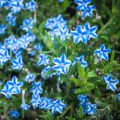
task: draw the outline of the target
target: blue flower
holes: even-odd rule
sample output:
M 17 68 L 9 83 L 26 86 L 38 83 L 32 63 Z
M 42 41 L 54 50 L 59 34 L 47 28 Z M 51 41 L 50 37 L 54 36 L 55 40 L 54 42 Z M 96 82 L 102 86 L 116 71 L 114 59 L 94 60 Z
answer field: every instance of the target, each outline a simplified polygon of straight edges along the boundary
M 19 13 L 23 8 L 24 10 L 23 0 L 11 0 L 10 3 L 11 8 L 11 12 L 15 14 Z
M 18 56 L 17 59 L 14 59 L 10 62 L 12 62 L 12 69 L 22 70 L 20 69 L 22 69 L 24 64 L 23 65 L 22 56 Z
M 30 105 L 26 104 L 21 104 L 21 109 L 24 110 L 29 110 L 30 109 Z
M 58 71 L 63 74 L 66 74 L 68 71 L 71 64 L 71 61 L 66 59 L 65 53 L 64 55 L 63 53 L 59 59 L 58 57 L 53 59 L 53 61 L 55 64 L 53 67 L 53 69 Z
M 40 95 L 37 95 L 33 94 L 32 97 L 31 101 L 30 101 L 33 107 L 34 108 L 40 107 L 39 106 L 41 100 Z
M 30 92 L 31 92 L 36 95 L 41 94 L 43 91 L 42 87 L 40 86 L 42 86 L 42 82 L 40 81 L 36 82 L 33 82 L 32 85 L 33 86 L 30 90 Z
M 90 115 L 94 115 L 96 112 L 96 104 L 91 104 L 89 101 L 87 104 L 87 114 Z
M 4 6 L 6 4 L 6 0 L 0 0 L 0 8 Z
M 78 63 L 76 62 L 80 62 L 81 66 L 83 67 L 87 67 L 88 65 L 88 64 L 84 59 L 84 55 L 79 56 L 81 57 L 76 57 L 74 63 L 72 64 Z
M 27 31 L 25 32 L 29 32 L 33 27 L 33 19 L 31 18 L 29 19 L 24 19 L 23 21 L 23 25 L 20 27 L 21 29 Z
M 103 43 L 100 47 L 100 49 L 94 51 L 94 55 L 97 55 L 101 61 L 102 59 L 107 60 L 109 59 L 108 54 L 110 51 L 111 53 L 111 49 L 105 49 L 105 45 Z
M 39 64 L 39 66 L 44 64 L 46 66 L 48 63 L 49 65 L 49 60 L 47 56 L 43 54 L 39 54 L 39 59 L 37 63 L 38 66 Z
M 112 75 L 107 75 L 109 76 L 104 76 L 103 79 L 106 83 L 107 84 L 106 89 L 111 89 L 112 91 L 116 91 L 117 89 L 116 85 L 119 83 L 119 80 L 115 79 L 115 80 L 112 79 Z
M 18 82 L 18 80 L 16 76 L 13 76 L 12 79 L 12 81 L 8 81 L 7 83 L 10 87 L 12 95 L 13 94 L 21 94 L 21 89 L 19 88 L 23 86 L 23 82 Z
M 95 6 L 94 5 L 90 5 L 88 6 L 83 10 L 82 11 L 82 19 L 83 19 L 88 16 L 91 17 L 93 16 L 92 13 L 95 9 Z
M 91 3 L 91 0 L 75 0 L 74 2 L 79 5 L 75 8 L 78 10 L 85 10 L 87 6 L 87 5 Z
M 52 77 L 52 74 L 46 75 L 46 73 L 52 70 L 52 67 L 50 66 L 48 66 L 44 68 L 41 73 L 42 78 L 47 79 L 45 78 Z
M 5 95 L 5 96 L 8 100 L 11 96 L 13 94 L 11 92 L 11 88 L 7 82 L 4 87 L 1 91 L 2 94 Z
M 27 2 L 25 6 L 26 6 L 26 9 L 28 9 L 32 12 L 36 10 L 37 8 L 37 3 L 33 0 L 29 1 L 31 2 Z
M 62 103 L 60 99 L 56 99 L 58 100 L 52 102 L 48 107 L 48 109 L 51 109 L 52 110 L 52 114 L 55 114 L 57 112 L 62 113 L 64 108 L 66 108 L 66 106 L 63 102 Z
M 0 46 L 0 64 L 3 66 L 4 65 L 6 61 L 10 60 L 11 58 L 6 47 L 2 46 Z
M 82 106 L 82 113 L 85 114 L 92 115 L 96 113 L 96 104 L 91 104 L 88 100 L 88 96 L 86 95 L 80 94 L 82 95 L 78 95 L 78 99 L 80 102 L 80 104 L 78 105 Z
M 85 30 L 84 26 L 77 25 L 76 30 L 75 31 L 71 31 L 71 35 L 72 35 L 74 39 L 74 43 L 76 44 L 80 42 L 81 40 L 83 43 L 87 43 L 88 39 L 87 37 L 89 36 L 85 36 L 88 34 L 88 31 Z
M 3 35 L 5 34 L 5 31 L 7 27 L 4 25 L 0 25 L 0 34 Z
M 36 77 L 35 74 L 28 73 L 24 80 L 30 83 L 30 82 L 34 81 L 35 77 Z
M 85 27 L 85 29 L 87 32 L 86 37 L 87 35 L 88 40 L 90 40 L 90 38 L 97 38 L 97 34 L 95 33 L 97 29 L 97 26 L 90 27 L 90 24 L 88 23 L 86 23 L 84 27 Z
M 49 98 L 41 97 L 40 100 L 39 108 L 41 109 L 48 110 L 49 109 L 49 105 L 52 104 L 53 100 Z
M 14 119 L 18 119 L 20 117 L 20 113 L 16 110 L 13 110 L 9 112 L 9 114 L 10 118 Z
M 13 14 L 13 13 L 10 12 L 10 14 L 9 12 L 5 19 L 8 23 L 9 26 L 15 26 L 16 24 L 16 18 Z
M 78 99 L 80 102 L 80 104 L 85 104 L 83 103 L 88 102 L 88 96 L 86 95 L 80 94 L 82 95 L 78 95 Z

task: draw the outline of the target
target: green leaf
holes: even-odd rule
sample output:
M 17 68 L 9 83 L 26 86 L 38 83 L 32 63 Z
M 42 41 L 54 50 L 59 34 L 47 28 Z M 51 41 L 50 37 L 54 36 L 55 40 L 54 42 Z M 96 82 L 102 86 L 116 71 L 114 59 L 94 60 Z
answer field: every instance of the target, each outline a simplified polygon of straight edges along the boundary
M 88 78 L 97 77 L 97 74 L 93 71 L 89 72 L 88 73 Z
M 78 94 L 80 94 L 88 92 L 95 88 L 95 85 L 91 83 L 88 83 L 84 86 L 83 86 L 80 88 L 75 89 L 75 93 Z
M 80 86 L 80 84 L 78 80 L 79 79 L 77 79 L 73 77 L 70 78 L 70 79 L 76 86 Z

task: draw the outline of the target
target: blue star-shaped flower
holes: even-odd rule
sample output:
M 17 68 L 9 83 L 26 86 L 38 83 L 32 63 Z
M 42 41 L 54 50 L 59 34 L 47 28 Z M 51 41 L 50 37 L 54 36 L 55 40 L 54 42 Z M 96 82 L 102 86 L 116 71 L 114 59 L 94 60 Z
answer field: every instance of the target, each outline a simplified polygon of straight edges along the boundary
M 63 112 L 63 108 L 66 108 L 66 106 L 63 102 L 62 103 L 60 99 L 56 99 L 58 100 L 52 102 L 48 107 L 48 108 L 52 110 L 52 114 L 55 114 L 57 112 L 62 113 Z
M 16 24 L 16 18 L 13 14 L 13 13 L 10 12 L 10 14 L 9 12 L 5 19 L 8 23 L 9 26 L 15 26 Z
M 26 9 L 28 9 L 32 12 L 36 10 L 37 8 L 37 4 L 34 0 L 30 0 L 32 1 L 26 3 Z
M 22 56 L 18 56 L 17 59 L 14 59 L 10 62 L 12 62 L 12 69 L 22 70 L 20 69 L 22 69 L 24 64 L 23 65 Z
M 24 10 L 23 0 L 11 0 L 10 3 L 11 8 L 11 12 L 15 14 L 19 13 L 23 8 Z
M 31 101 L 30 101 L 33 107 L 34 108 L 40 107 L 39 106 L 41 100 L 40 95 L 37 95 L 33 94 L 32 97 Z
M 41 94 L 43 91 L 42 87 L 40 86 L 42 86 L 42 82 L 40 81 L 36 82 L 33 82 L 32 85 L 34 86 L 30 89 L 30 93 L 31 92 L 36 95 Z
M 84 55 L 79 56 L 81 57 L 76 57 L 74 63 L 72 64 L 78 63 L 76 62 L 80 62 L 81 66 L 83 67 L 87 67 L 88 65 L 88 64 L 84 59 Z
M 71 35 L 72 35 L 74 39 L 74 43 L 76 44 L 80 42 L 81 40 L 83 43 L 87 43 L 88 39 L 88 35 L 87 37 L 88 31 L 87 32 L 84 28 L 84 26 L 77 25 L 76 30 L 75 31 L 71 31 Z
M 87 114 L 90 115 L 94 115 L 96 112 L 96 104 L 91 104 L 89 101 L 87 104 Z
M 0 64 L 3 65 L 4 65 L 6 61 L 10 60 L 11 58 L 6 47 L 2 46 L 0 46 Z
M 85 104 L 83 103 L 88 102 L 88 96 L 86 95 L 80 94 L 82 95 L 78 95 L 78 99 L 80 102 L 80 104 Z
M 11 88 L 7 82 L 4 87 L 1 91 L 2 94 L 5 95 L 5 96 L 8 100 L 11 96 L 13 94 L 11 92 Z
M 4 6 L 6 4 L 6 0 L 0 0 L 0 8 Z
M 92 17 L 92 13 L 95 9 L 95 6 L 94 5 L 90 5 L 88 6 L 83 10 L 82 11 L 82 19 L 83 19 L 88 16 L 91 17 Z
M 47 56 L 43 54 L 39 54 L 39 59 L 37 63 L 38 66 L 39 64 L 39 66 L 44 64 L 46 66 L 48 63 L 49 65 L 49 60 Z
M 30 82 L 34 81 L 35 77 L 36 77 L 35 74 L 28 73 L 24 80 L 30 83 Z
M 75 0 L 74 2 L 79 5 L 75 8 L 78 10 L 82 10 L 86 9 L 87 5 L 91 3 L 91 0 Z
M 21 104 L 21 109 L 24 110 L 29 110 L 30 109 L 30 105 L 29 105 L 25 103 L 26 104 Z
M 110 51 L 111 53 L 111 49 L 105 49 L 105 45 L 103 43 L 100 47 L 100 49 L 94 51 L 94 55 L 97 55 L 101 61 L 102 59 L 107 60 L 109 59 L 108 54 Z
M 0 34 L 3 35 L 5 34 L 5 31 L 7 27 L 4 25 L 0 25 Z
M 115 80 L 112 79 L 112 75 L 107 75 L 109 76 L 104 76 L 103 79 L 106 83 L 107 84 L 106 89 L 111 89 L 112 91 L 116 91 L 117 89 L 116 85 L 119 83 L 119 80 L 115 79 Z
M 9 112 L 9 115 L 11 119 L 18 119 L 20 115 L 20 114 L 17 110 L 13 110 Z
M 18 80 L 16 76 L 13 76 L 12 79 L 12 81 L 9 81 L 7 82 L 10 87 L 12 95 L 13 94 L 21 94 L 21 89 L 19 88 L 23 86 L 23 82 L 18 82 Z
M 27 31 L 25 32 L 29 32 L 33 27 L 33 19 L 31 18 L 29 19 L 24 19 L 23 21 L 23 25 L 20 27 L 21 29 Z
M 49 105 L 52 104 L 53 100 L 49 98 L 41 97 L 40 100 L 39 108 L 41 109 L 48 110 L 49 109 Z
M 71 61 L 66 59 L 65 53 L 64 55 L 63 53 L 59 59 L 58 57 L 53 59 L 53 61 L 55 64 L 53 67 L 53 69 L 58 71 L 63 74 L 66 74 L 68 71 L 71 64 Z
M 90 24 L 88 23 L 85 24 L 85 29 L 87 32 L 86 37 L 87 35 L 88 40 L 90 40 L 90 38 L 97 38 L 97 34 L 95 33 L 97 29 L 97 26 L 90 27 Z

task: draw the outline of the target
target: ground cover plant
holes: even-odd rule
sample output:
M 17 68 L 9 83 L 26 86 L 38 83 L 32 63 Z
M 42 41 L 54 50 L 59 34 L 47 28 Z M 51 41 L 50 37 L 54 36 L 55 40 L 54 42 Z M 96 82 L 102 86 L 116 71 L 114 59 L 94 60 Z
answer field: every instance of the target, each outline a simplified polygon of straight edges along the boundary
M 120 16 L 120 0 L 96 0 L 43 0 L 0 0 L 0 74 L 0 120 L 12 120 L 16 119 L 21 120 L 91 120 L 120 120 L 120 73 L 120 53 L 119 49 L 120 45 L 119 43 L 120 37 L 120 24 L 119 20 Z

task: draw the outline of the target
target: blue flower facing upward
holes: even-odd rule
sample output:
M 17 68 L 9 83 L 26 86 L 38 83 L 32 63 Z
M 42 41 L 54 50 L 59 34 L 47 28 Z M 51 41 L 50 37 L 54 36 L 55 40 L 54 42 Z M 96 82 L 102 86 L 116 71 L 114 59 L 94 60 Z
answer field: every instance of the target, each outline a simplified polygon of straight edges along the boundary
M 115 80 L 112 79 L 112 75 L 107 75 L 109 76 L 104 76 L 103 79 L 106 83 L 107 84 L 106 88 L 107 90 L 110 89 L 113 91 L 116 91 L 117 89 L 116 85 L 119 83 L 119 80 L 115 79 Z
M 25 80 L 25 81 L 30 83 L 30 82 L 34 81 L 35 77 L 36 77 L 35 74 L 28 73 L 24 80 Z
M 31 92 L 36 95 L 41 94 L 43 91 L 42 87 L 40 86 L 42 86 L 42 82 L 40 81 L 36 82 L 33 82 L 32 85 L 33 86 L 30 90 L 30 92 Z
M 22 69 L 24 64 L 22 60 L 22 56 L 18 56 L 17 58 L 12 60 L 11 63 L 12 61 L 12 69 L 22 70 L 20 69 Z
M 34 12 L 37 8 L 37 4 L 34 0 L 30 0 L 32 1 L 26 3 L 25 5 L 26 9 L 31 10 L 29 11 Z
M 13 13 L 10 12 L 10 14 L 9 12 L 5 19 L 8 23 L 9 26 L 15 26 L 16 24 L 16 18 L 13 14 Z
M 87 31 L 86 37 L 87 37 L 89 41 L 91 38 L 97 38 L 96 29 L 97 31 L 97 26 L 90 27 L 90 25 L 91 24 L 87 23 L 84 25 L 86 31 Z
M 91 3 L 91 0 L 75 0 L 74 2 L 79 5 L 75 8 L 78 10 L 82 10 L 86 9 L 87 5 Z
M 83 43 L 87 43 L 89 39 L 90 40 L 92 38 L 97 38 L 97 34 L 95 33 L 97 29 L 97 27 L 96 26 L 90 27 L 90 25 L 91 24 L 87 23 L 86 24 L 82 26 L 78 25 L 77 26 L 75 31 L 71 31 L 71 35 L 72 35 L 74 39 L 74 43 L 76 44 L 80 42 L 81 40 Z
M 83 19 L 88 16 L 90 17 L 94 16 L 92 14 L 92 12 L 96 9 L 94 5 L 90 5 L 86 7 L 82 12 L 82 19 Z
M 50 109 L 49 106 L 50 105 L 52 104 L 53 100 L 49 98 L 41 97 L 40 100 L 39 108 L 42 109 L 46 110 Z
M 39 61 L 38 59 L 37 65 L 41 66 L 39 65 L 45 65 L 45 66 L 49 64 L 49 60 L 47 56 L 44 54 L 39 54 Z
M 23 21 L 23 25 L 20 27 L 21 29 L 27 31 L 25 32 L 29 32 L 33 27 L 33 19 L 31 18 L 29 19 L 24 19 Z
M 31 101 L 30 101 L 33 107 L 34 108 L 38 108 L 41 100 L 39 93 L 38 95 L 33 94 L 32 97 Z
M 16 110 L 13 110 L 9 112 L 9 115 L 11 119 L 18 119 L 20 117 L 20 113 Z
M 87 67 L 88 65 L 88 64 L 84 59 L 84 55 L 79 56 L 81 57 L 76 57 L 73 64 L 78 63 L 76 62 L 80 62 L 81 66 L 83 67 Z
M 94 55 L 97 55 L 101 61 L 102 59 L 107 60 L 109 59 L 108 54 L 110 51 L 111 53 L 111 49 L 105 49 L 105 45 L 103 43 L 100 47 L 100 49 L 94 51 Z
M 11 12 L 15 14 L 19 13 L 23 8 L 24 10 L 23 0 L 11 0 L 10 2 Z
M 21 87 L 23 86 L 23 82 L 18 82 L 18 80 L 16 76 L 13 76 L 12 79 L 12 81 L 9 81 L 7 82 L 10 87 L 12 95 L 13 94 L 21 94 Z
M 58 71 L 63 74 L 66 74 L 68 71 L 71 64 L 71 61 L 66 59 L 65 53 L 64 55 L 63 53 L 59 59 L 58 57 L 53 59 L 53 61 L 55 64 L 53 67 L 54 70 Z
M 78 95 L 78 99 L 80 102 L 80 104 L 85 104 L 83 103 L 88 102 L 88 96 L 86 95 L 80 94 L 82 95 Z
M 11 94 L 12 96 L 11 89 L 8 83 L 6 83 L 4 87 L 1 91 L 2 94 L 5 95 L 5 96 L 8 100 L 9 98 L 10 100 Z
M 55 114 L 57 112 L 62 113 L 64 108 L 66 108 L 66 106 L 63 102 L 62 103 L 60 99 L 58 99 L 54 101 L 48 106 L 49 107 L 47 108 L 52 110 L 52 114 Z
M 2 46 L 0 46 L 0 64 L 3 66 L 4 65 L 6 61 L 10 60 L 11 58 L 8 52 L 8 49 L 6 47 Z

